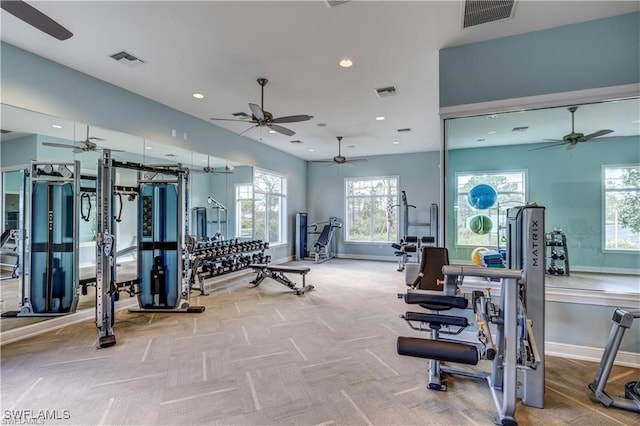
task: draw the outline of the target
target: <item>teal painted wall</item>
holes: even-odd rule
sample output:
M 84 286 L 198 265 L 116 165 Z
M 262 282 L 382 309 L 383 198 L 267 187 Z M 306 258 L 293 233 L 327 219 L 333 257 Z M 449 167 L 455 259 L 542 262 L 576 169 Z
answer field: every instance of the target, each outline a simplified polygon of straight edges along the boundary
M 448 181 L 453 183 L 447 187 L 448 199 L 455 200 L 455 172 L 511 170 L 520 169 L 527 170 L 527 200 L 546 207 L 545 222 L 548 231 L 558 227 L 566 233 L 571 269 L 575 271 L 582 270 L 610 272 L 617 270 L 640 273 L 640 253 L 603 252 L 603 206 L 602 166 L 630 163 L 640 163 L 640 137 L 635 136 L 604 142 L 581 144 L 570 152 L 562 147 L 532 151 L 538 144 L 454 150 L 449 152 Z M 455 247 L 454 232 L 448 232 L 447 243 L 451 259 L 464 262 L 469 261 L 472 248 Z M 447 230 L 454 230 L 454 215 L 447 213 Z
M 30 160 L 36 158 L 37 135 L 30 135 L 2 142 L 1 146 L 0 167 L 11 167 L 28 165 Z
M 344 188 L 344 178 L 352 177 L 399 176 L 400 190 L 406 190 L 408 203 L 416 206 L 416 209 L 410 209 L 410 222 L 429 222 L 429 208 L 432 203 L 439 203 L 439 162 L 439 151 L 417 153 L 368 157 L 368 162 L 355 165 L 331 165 L 309 162 L 308 167 L 307 192 L 309 196 L 307 201 L 309 222 L 327 221 L 330 216 L 338 217 L 343 222 L 345 217 Z M 344 243 L 344 230 L 340 230 L 336 233 L 338 241 L 338 255 L 343 256 L 363 257 L 380 256 L 395 260 L 393 248 L 389 244 L 367 243 Z M 408 229 L 416 235 L 429 235 L 429 229 L 425 227 Z M 313 248 L 314 239 L 309 245 Z
M 238 135 L 210 123 L 74 70 L 43 58 L 3 42 L 0 50 L 1 60 L 0 81 L 2 89 L 2 103 L 122 132 L 167 145 L 224 158 L 239 163 L 251 165 L 278 172 L 288 177 L 288 228 L 295 229 L 295 212 L 306 209 L 306 162 L 298 158 L 255 141 Z M 293 243 L 271 249 L 273 260 L 279 260 L 293 255 Z M 172 128 L 181 136 L 185 131 L 189 136 L 189 140 L 172 137 Z
M 570 91 L 635 83 L 640 82 L 640 12 L 602 19 L 444 49 L 440 51 L 439 59 L 440 103 L 441 107 Z

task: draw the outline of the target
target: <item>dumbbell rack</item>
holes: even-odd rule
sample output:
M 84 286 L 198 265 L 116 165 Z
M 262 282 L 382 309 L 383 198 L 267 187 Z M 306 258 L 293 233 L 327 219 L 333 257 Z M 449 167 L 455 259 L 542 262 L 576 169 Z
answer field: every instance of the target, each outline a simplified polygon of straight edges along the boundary
M 201 295 L 207 295 L 205 288 L 204 280 L 233 272 L 239 271 L 246 268 L 251 264 L 261 263 L 267 263 L 271 260 L 269 255 L 265 255 L 264 251 L 269 248 L 269 243 L 261 240 L 241 241 L 237 239 L 232 240 L 212 241 L 200 241 L 196 242 L 191 254 L 192 268 L 192 272 L 190 280 L 190 290 L 200 290 Z
M 569 259 L 567 247 L 566 236 L 561 230 L 555 230 L 545 234 L 545 245 L 547 264 L 546 273 L 549 275 L 564 275 L 569 276 L 570 274 Z

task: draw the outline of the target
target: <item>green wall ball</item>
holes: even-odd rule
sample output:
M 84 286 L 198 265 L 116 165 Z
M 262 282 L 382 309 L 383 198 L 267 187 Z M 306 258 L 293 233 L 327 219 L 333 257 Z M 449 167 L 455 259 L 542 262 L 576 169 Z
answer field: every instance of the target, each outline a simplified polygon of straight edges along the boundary
M 471 218 L 468 223 L 468 227 L 472 232 L 476 234 L 483 235 L 489 233 L 492 229 L 493 225 L 492 221 L 488 216 L 484 215 L 476 215 Z

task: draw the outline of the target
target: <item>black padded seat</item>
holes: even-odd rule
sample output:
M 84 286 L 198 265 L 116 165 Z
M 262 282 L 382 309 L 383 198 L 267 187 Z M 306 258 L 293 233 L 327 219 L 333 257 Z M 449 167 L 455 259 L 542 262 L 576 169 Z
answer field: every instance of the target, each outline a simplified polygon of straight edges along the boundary
M 448 296 L 436 294 L 414 293 L 406 293 L 404 296 L 405 303 L 410 304 L 418 304 L 427 309 L 436 310 L 445 310 L 454 308 L 459 309 L 465 309 L 468 304 L 468 300 L 465 298 L 452 296 Z

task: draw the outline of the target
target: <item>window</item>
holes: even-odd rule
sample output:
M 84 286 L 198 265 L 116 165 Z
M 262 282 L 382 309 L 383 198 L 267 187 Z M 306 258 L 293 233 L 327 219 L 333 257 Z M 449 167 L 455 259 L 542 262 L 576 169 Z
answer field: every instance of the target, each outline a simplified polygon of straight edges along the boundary
M 640 164 L 618 166 L 603 166 L 604 200 L 604 241 L 604 250 L 631 250 L 636 251 L 640 250 Z
M 236 226 L 236 231 L 235 233 L 238 237 L 253 238 L 253 187 L 249 184 L 238 184 L 235 186 L 236 214 L 236 218 L 235 222 Z
M 456 199 L 455 214 L 456 245 L 463 246 L 506 246 L 506 237 L 502 231 L 505 225 L 506 210 L 511 207 L 525 204 L 525 171 L 478 172 L 456 173 Z M 490 207 L 485 209 L 476 209 L 469 204 L 469 191 L 480 184 L 489 184 L 497 191 L 497 202 Z
M 254 175 L 253 195 L 254 221 L 254 238 L 261 239 L 273 244 L 286 243 L 286 192 L 287 186 L 286 178 L 280 175 L 260 170 L 255 170 Z
M 354 242 L 379 242 L 383 243 L 394 242 L 398 240 L 398 209 L 392 208 L 398 204 L 398 177 L 374 177 L 370 178 L 345 178 L 346 212 L 346 234 L 345 241 Z

